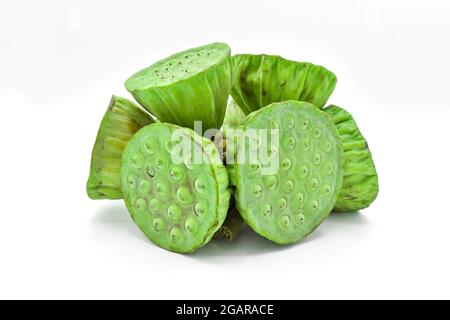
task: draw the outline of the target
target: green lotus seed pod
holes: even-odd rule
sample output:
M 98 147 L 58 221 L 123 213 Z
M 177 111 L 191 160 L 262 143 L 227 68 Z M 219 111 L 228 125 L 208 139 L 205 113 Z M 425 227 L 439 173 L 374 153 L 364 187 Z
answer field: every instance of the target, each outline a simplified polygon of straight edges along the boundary
M 230 100 L 227 107 L 225 116 L 223 124 L 221 130 L 223 133 L 225 138 L 227 130 L 232 129 L 238 128 L 244 121 L 245 120 L 245 116 L 241 109 L 237 105 L 233 100 Z
M 246 115 L 272 103 L 290 100 L 295 100 L 308 102 L 317 106 L 321 110 L 334 90 L 337 80 L 335 75 L 326 68 L 309 63 L 290 61 L 279 56 L 243 54 L 233 56 L 232 60 L 233 68 L 233 78 L 232 97 Z
M 203 131 L 213 128 L 218 130 L 222 125 L 231 88 L 232 76 L 230 50 L 229 46 L 223 43 L 214 43 L 212 44 L 178 53 L 158 62 L 134 75 L 126 81 L 125 85 L 127 89 L 143 107 L 162 121 L 194 129 L 194 121 L 202 121 Z
M 241 230 L 244 222 L 236 207 L 233 196 L 231 199 L 230 207 L 228 212 L 227 217 L 224 223 L 220 228 L 217 234 L 216 240 L 220 240 L 233 241 L 237 236 Z
M 316 229 L 331 212 L 341 188 L 343 176 L 343 151 L 336 127 L 328 116 L 312 104 L 296 101 L 288 101 L 270 105 L 249 115 L 242 126 L 242 132 L 235 148 L 235 163 L 228 165 L 231 181 L 236 190 L 235 194 L 238 209 L 247 224 L 262 236 L 278 244 L 287 244 L 299 241 Z
M 345 110 L 337 106 L 332 105 L 324 109 L 327 114 L 331 116 L 336 126 L 343 144 L 344 154 L 344 177 L 342 189 L 334 208 L 335 211 L 357 211 L 366 208 L 376 199 L 379 189 L 377 172 L 367 142 L 359 130 L 355 121 L 351 114 Z
M 171 251 L 181 253 L 190 253 L 209 242 L 226 218 L 231 193 L 229 189 L 229 180 L 227 171 L 223 164 L 218 151 L 214 143 L 196 134 L 193 130 L 166 123 L 157 123 L 142 129 L 131 139 L 124 152 L 121 171 L 122 179 L 122 186 L 125 202 L 132 218 L 147 237 L 158 246 Z
M 90 175 L 87 184 L 87 193 L 90 198 L 95 200 L 100 199 L 108 199 L 113 200 L 122 198 L 120 172 L 122 153 L 127 143 L 136 132 L 143 127 L 154 122 L 151 116 L 130 101 L 121 97 L 113 96 L 109 106 L 102 120 L 93 150 L 91 160 Z

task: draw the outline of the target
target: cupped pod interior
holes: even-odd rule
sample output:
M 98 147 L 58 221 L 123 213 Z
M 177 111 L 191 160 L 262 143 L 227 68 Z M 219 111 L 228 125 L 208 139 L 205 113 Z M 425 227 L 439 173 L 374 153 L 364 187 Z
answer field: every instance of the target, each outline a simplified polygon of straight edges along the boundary
M 94 200 L 101 199 L 108 199 L 113 200 L 122 198 L 120 172 L 122 154 L 125 147 L 128 142 L 139 129 L 154 122 L 150 115 L 132 102 L 124 98 L 113 96 L 106 112 L 102 120 L 93 149 L 91 160 L 90 174 L 88 180 L 86 189 L 89 197 Z
M 229 165 L 231 180 L 236 189 L 236 199 L 238 208 L 245 221 L 258 233 L 270 240 L 280 244 L 292 243 L 302 239 L 313 231 L 331 212 L 341 187 L 343 174 L 343 152 L 336 128 L 330 118 L 316 107 L 308 103 L 295 101 L 288 101 L 270 105 L 248 116 L 242 127 L 242 132 L 234 149 L 236 162 Z M 255 139 L 250 133 L 255 131 L 270 130 L 278 133 L 278 139 L 274 138 L 268 143 L 264 142 L 264 133 Z M 250 158 L 250 153 L 255 152 L 254 146 L 257 146 L 258 157 Z
M 181 253 L 187 253 L 192 252 L 207 243 L 223 223 L 228 209 L 230 196 L 228 174 L 223 164 L 215 145 L 210 141 L 195 134 L 192 130 L 169 124 L 158 123 L 151 126 L 144 128 L 135 135 L 126 148 L 122 162 L 122 187 L 125 201 L 132 218 L 148 238 L 159 246 L 168 250 Z
M 212 128 L 219 129 L 222 124 L 228 99 L 231 89 L 231 73 L 230 50 L 229 46 L 223 43 L 214 43 L 180 52 L 156 63 L 132 76 L 126 81 L 125 85 L 139 103 L 161 121 L 179 125 L 185 127 L 194 128 L 194 121 L 202 121 L 204 131 Z
M 379 190 L 378 177 L 370 149 L 366 140 L 361 133 L 354 119 L 350 113 L 344 109 L 334 105 L 332 105 L 324 109 L 324 110 L 333 120 L 337 128 L 343 145 L 345 162 L 344 169 L 344 176 L 342 189 L 334 208 L 335 211 L 357 211 L 369 207 L 372 202 L 376 199 Z

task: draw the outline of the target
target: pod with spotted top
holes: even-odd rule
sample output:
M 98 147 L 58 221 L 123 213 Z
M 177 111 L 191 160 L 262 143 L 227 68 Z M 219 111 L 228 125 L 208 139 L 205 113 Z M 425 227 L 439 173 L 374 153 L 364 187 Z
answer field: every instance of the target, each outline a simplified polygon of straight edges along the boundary
M 343 176 L 343 150 L 336 128 L 329 117 L 312 104 L 296 101 L 289 101 L 270 105 L 249 115 L 241 127 L 242 133 L 233 149 L 235 153 L 235 163 L 228 165 L 231 181 L 236 190 L 235 195 L 239 211 L 247 224 L 262 236 L 278 244 L 289 244 L 299 241 L 314 231 L 331 212 L 341 188 Z
M 331 105 L 323 110 L 333 119 L 336 126 L 343 144 L 345 162 L 343 186 L 334 208 L 335 211 L 357 211 L 369 207 L 372 202 L 376 199 L 379 190 L 378 177 L 372 155 L 366 140 L 361 133 L 354 119 L 350 113 L 344 109 L 334 105 Z
M 266 55 L 239 54 L 232 57 L 233 67 L 233 78 L 232 97 L 246 115 L 272 103 L 290 100 L 295 100 L 308 102 L 322 109 L 335 88 L 337 81 L 335 74 L 323 67 L 311 63 L 291 61 L 278 56 Z
M 122 188 L 126 204 L 132 218 L 147 237 L 153 242 L 159 246 L 170 251 L 181 253 L 190 253 L 207 244 L 223 223 L 228 210 L 231 193 L 229 189 L 229 177 L 218 151 L 214 143 L 198 135 L 190 129 L 164 123 L 157 123 L 142 129 L 135 135 L 127 146 L 124 153 L 121 172 L 122 176 Z
M 139 129 L 154 122 L 151 116 L 131 101 L 121 97 L 113 96 L 109 106 L 102 120 L 92 152 L 90 172 L 86 188 L 88 196 L 93 200 L 104 199 L 116 200 L 117 199 L 122 199 L 120 172 L 122 153 L 127 143 Z
M 228 99 L 231 90 L 232 78 L 230 50 L 229 46 L 223 43 L 214 43 L 208 45 L 181 52 L 160 61 L 130 77 L 125 84 L 127 89 L 141 105 L 154 115 L 162 122 L 166 122 L 194 129 L 194 121 L 201 121 L 203 130 L 214 129 L 219 129 L 222 124 Z

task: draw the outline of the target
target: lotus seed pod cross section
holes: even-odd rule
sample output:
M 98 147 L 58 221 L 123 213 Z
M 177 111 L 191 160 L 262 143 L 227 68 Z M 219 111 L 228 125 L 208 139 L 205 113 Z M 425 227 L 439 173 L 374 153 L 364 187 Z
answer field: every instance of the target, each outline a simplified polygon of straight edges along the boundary
M 100 126 L 92 153 L 90 174 L 87 185 L 87 194 L 92 199 L 122 199 L 120 172 L 122 154 L 125 147 L 128 142 L 135 133 L 144 126 L 154 122 L 151 116 L 136 105 L 130 101 L 124 98 L 113 96 L 109 106 L 103 118 Z
M 287 244 L 299 241 L 316 229 L 331 212 L 341 188 L 343 176 L 343 152 L 336 128 L 329 117 L 312 104 L 296 101 L 288 101 L 270 105 L 249 115 L 242 126 L 243 134 L 234 148 L 236 163 L 229 165 L 230 178 L 236 189 L 235 195 L 239 211 L 248 225 L 264 237 L 279 244 Z M 260 135 L 255 138 L 248 133 L 256 130 L 269 130 L 278 132 L 278 142 L 264 143 Z M 259 155 L 267 155 L 243 162 L 240 155 L 251 152 L 248 146 L 257 146 Z
M 190 129 L 166 123 L 156 123 L 140 130 L 132 139 L 125 149 L 122 166 L 122 187 L 125 201 L 132 218 L 139 227 L 149 239 L 162 248 L 179 253 L 189 253 L 194 251 L 209 242 L 212 237 L 225 220 L 231 195 L 228 174 L 217 149 L 213 142 L 202 137 Z
M 126 81 L 125 86 L 142 106 L 157 117 L 162 122 L 166 122 L 193 129 L 195 121 L 202 121 L 203 132 L 209 129 L 220 129 L 224 118 L 227 103 L 231 90 L 232 74 L 230 51 L 229 46 L 223 43 L 214 43 L 212 44 L 178 53 L 158 62 L 134 75 Z
M 329 106 L 323 110 L 331 116 L 336 126 L 343 144 L 345 162 L 344 169 L 344 177 L 342 190 L 337 200 L 334 211 L 357 211 L 368 207 L 377 197 L 379 188 L 378 181 L 378 176 L 372 156 L 366 140 L 360 132 L 354 119 L 350 113 L 343 109 L 337 106 Z
M 232 60 L 233 64 L 233 78 L 232 97 L 246 115 L 272 103 L 290 100 L 295 100 L 308 102 L 316 106 L 321 109 L 323 107 L 334 90 L 337 80 L 335 75 L 330 71 L 323 67 L 309 63 L 291 61 L 278 56 L 241 54 L 233 56 Z

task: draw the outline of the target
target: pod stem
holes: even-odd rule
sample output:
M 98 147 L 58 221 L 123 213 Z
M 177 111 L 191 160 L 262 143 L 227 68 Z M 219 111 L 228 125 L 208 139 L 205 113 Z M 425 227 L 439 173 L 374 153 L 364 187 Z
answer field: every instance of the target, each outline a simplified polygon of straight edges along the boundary
M 225 240 L 230 242 L 236 238 L 239 233 L 244 222 L 236 207 L 232 207 L 229 211 L 226 219 L 224 223 L 217 233 L 215 239 Z

